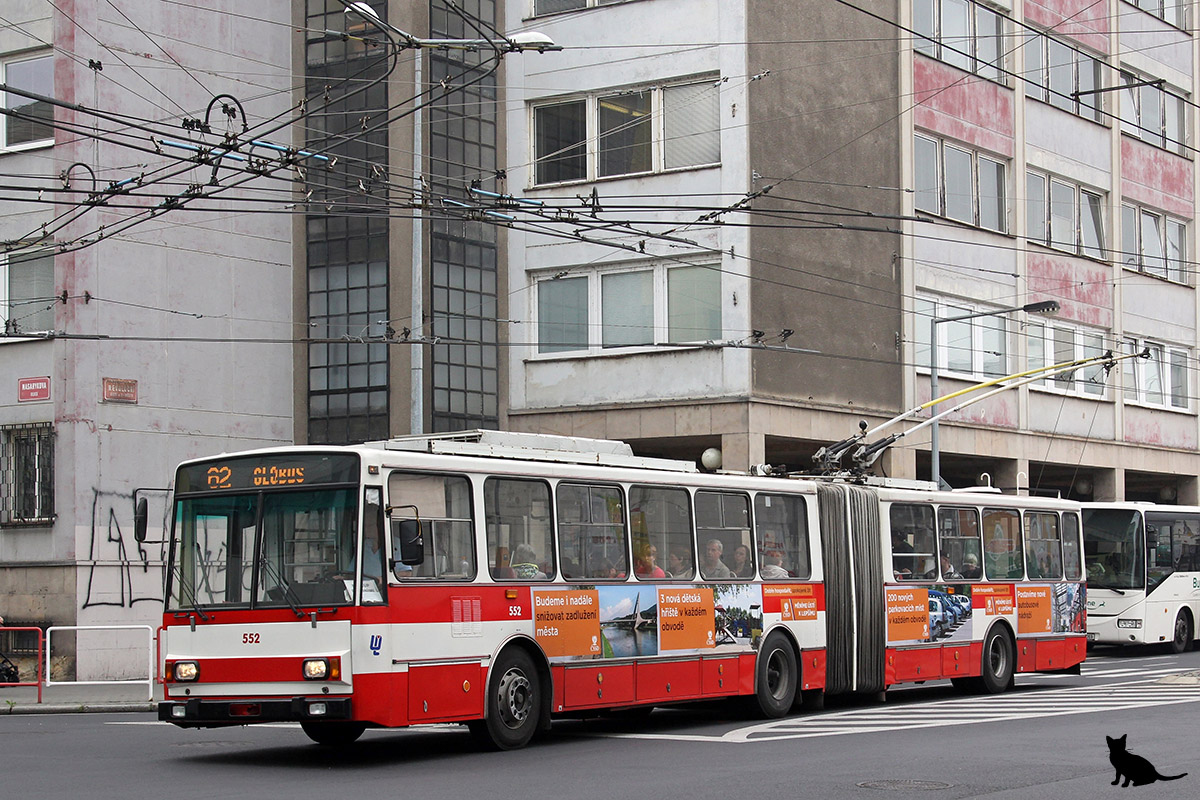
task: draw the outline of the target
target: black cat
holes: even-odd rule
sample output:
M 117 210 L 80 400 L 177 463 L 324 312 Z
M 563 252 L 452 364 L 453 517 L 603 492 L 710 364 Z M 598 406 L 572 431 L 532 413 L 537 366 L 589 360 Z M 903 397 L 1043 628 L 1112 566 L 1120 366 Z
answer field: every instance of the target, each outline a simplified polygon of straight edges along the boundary
M 1189 773 L 1185 773 L 1173 776 L 1166 776 L 1160 775 L 1152 764 L 1146 759 L 1130 752 L 1126 748 L 1127 733 L 1116 739 L 1106 736 L 1107 743 L 1110 750 L 1110 761 L 1116 770 L 1116 777 L 1111 785 L 1118 785 L 1123 775 L 1125 779 L 1122 788 L 1127 787 L 1131 784 L 1138 786 L 1149 784 L 1159 780 L 1163 781 L 1180 779 Z

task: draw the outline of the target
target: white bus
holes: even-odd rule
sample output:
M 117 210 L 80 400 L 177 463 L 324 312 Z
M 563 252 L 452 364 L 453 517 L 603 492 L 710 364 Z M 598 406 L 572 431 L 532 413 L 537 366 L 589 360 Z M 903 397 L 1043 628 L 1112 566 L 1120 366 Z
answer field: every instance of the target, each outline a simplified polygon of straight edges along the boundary
M 1083 510 L 1085 554 L 1087 569 L 1087 629 L 1089 642 L 1116 645 L 1162 644 L 1177 654 L 1193 647 L 1200 610 L 1200 507 L 1158 505 L 1145 503 L 1086 503 Z

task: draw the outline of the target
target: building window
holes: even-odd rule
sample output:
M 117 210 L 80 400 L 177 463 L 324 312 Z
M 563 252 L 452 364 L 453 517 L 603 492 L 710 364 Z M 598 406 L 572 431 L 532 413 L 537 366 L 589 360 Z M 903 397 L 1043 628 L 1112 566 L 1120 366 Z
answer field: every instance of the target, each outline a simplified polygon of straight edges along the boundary
M 645 173 L 720 164 L 719 86 L 713 78 L 705 81 L 606 93 L 533 106 L 534 183 L 543 184 Z
M 1 140 L 5 148 L 23 148 L 53 144 L 53 108 L 50 103 L 32 99 L 7 91 L 3 96 L 4 108 L 8 113 L 0 115 L 0 129 L 3 133 Z M 54 96 L 53 67 L 53 54 L 39 54 L 32 56 L 26 55 L 0 60 L 0 77 L 6 85 L 49 97 Z
M 1007 317 L 1000 316 L 982 316 L 960 321 L 938 323 L 938 372 L 948 372 L 972 378 L 998 377 L 1008 374 L 1008 350 Z M 989 311 L 986 307 L 962 305 L 926 298 L 917 298 L 914 306 L 916 343 L 915 364 L 920 369 L 928 369 L 930 365 L 930 347 L 931 321 L 935 318 L 944 319 Z
M 919 35 L 916 41 L 916 50 L 961 69 L 1000 82 L 1004 63 L 1002 42 L 1005 31 L 1005 18 L 990 9 L 967 0 L 916 0 L 914 4 L 914 29 Z
M 1120 113 L 1123 131 L 1148 143 L 1181 154 L 1185 154 L 1187 102 L 1181 95 L 1166 90 L 1157 85 L 1143 83 L 1146 77 L 1127 71 L 1121 70 Z
M 1189 409 L 1189 385 L 1188 352 L 1181 348 L 1173 348 L 1162 344 L 1129 337 L 1124 343 L 1124 354 L 1150 353 L 1148 358 L 1137 357 L 1123 360 L 1124 397 L 1126 401 L 1151 406 L 1181 409 Z
M 662 264 L 636 269 L 554 277 L 537 281 L 537 333 L 539 354 L 651 346 L 657 343 L 689 343 L 710 341 L 721 337 L 720 272 L 717 266 L 671 266 Z M 599 320 L 600 324 L 593 330 L 589 320 Z
M 54 306 L 56 301 L 54 289 L 54 256 L 48 255 L 36 257 L 9 256 L 6 260 L 0 261 L 0 313 L 3 317 L 5 335 L 12 336 L 29 333 L 53 331 L 54 325 Z
M 1186 27 L 1187 21 L 1187 11 L 1190 4 L 1181 0 L 1126 0 L 1126 2 L 1139 8 L 1177 27 L 1182 28 Z
M 1122 205 L 1122 256 L 1125 267 L 1181 283 L 1188 283 L 1187 240 L 1185 222 L 1148 209 L 1132 205 Z
M 1101 122 L 1102 110 L 1099 95 L 1094 91 L 1102 87 L 1102 61 L 1058 40 L 1037 32 L 1028 32 L 1024 46 L 1025 66 L 1024 78 L 1026 95 L 1072 113 Z
M 54 431 L 49 423 L 8 426 L 0 426 L 0 526 L 39 525 L 51 523 L 54 517 Z
M 941 140 L 918 134 L 915 138 L 915 206 L 917 210 L 939 215 L 964 223 L 1000 232 L 1007 232 L 1007 198 L 1006 167 L 1002 161 Z
M 1029 369 L 1034 370 L 1101 356 L 1107 351 L 1103 334 L 1063 325 L 1031 321 L 1026 321 L 1025 326 Z M 1104 396 L 1106 371 L 1101 363 L 1054 374 L 1047 374 L 1033 385 L 1042 388 L 1047 388 L 1070 394 L 1099 397 Z
M 609 5 L 625 2 L 625 0 L 534 0 L 534 15 L 538 16 L 556 13 L 583 9 L 593 7 Z
M 1028 238 L 1046 246 L 1097 259 L 1106 258 L 1104 209 L 1102 195 L 1058 178 L 1031 171 L 1027 172 L 1026 201 Z

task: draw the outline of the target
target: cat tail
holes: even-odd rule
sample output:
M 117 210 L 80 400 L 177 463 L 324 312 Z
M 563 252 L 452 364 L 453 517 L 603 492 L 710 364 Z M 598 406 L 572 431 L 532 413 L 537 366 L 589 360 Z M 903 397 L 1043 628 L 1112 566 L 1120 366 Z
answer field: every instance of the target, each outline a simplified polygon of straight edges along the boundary
M 1189 774 L 1186 772 L 1179 775 L 1171 776 L 1166 776 L 1160 775 L 1156 773 L 1158 780 L 1163 781 L 1167 781 L 1181 779 Z

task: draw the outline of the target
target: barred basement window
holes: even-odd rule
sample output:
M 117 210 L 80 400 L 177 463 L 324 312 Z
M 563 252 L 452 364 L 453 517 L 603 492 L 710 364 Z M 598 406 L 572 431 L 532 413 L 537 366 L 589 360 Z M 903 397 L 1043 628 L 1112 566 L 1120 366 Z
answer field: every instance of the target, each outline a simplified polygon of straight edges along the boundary
M 0 426 L 0 526 L 15 526 L 48 524 L 54 520 L 54 431 L 49 423 Z

